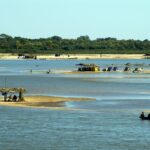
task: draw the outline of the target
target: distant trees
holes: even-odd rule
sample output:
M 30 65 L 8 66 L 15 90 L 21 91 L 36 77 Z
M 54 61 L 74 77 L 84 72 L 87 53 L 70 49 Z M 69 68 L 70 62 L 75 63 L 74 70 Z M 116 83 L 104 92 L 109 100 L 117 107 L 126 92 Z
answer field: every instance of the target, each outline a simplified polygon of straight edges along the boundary
M 76 39 L 79 41 L 90 41 L 90 40 L 89 36 L 81 36 Z
M 62 39 L 64 38 L 58 36 L 54 36 L 49 38 L 31 39 L 24 38 L 20 37 L 12 37 L 8 35 L 4 34 L 0 34 L 0 52 L 3 53 L 10 53 L 8 52 L 15 53 L 150 53 L 150 41 L 147 39 L 143 41 L 129 39 L 131 40 L 118 40 L 115 38 L 107 37 L 109 38 L 98 38 L 95 40 L 91 40 L 88 35 L 84 36 L 81 36 L 76 39 Z
M 63 39 L 62 38 L 58 36 L 55 36 L 51 37 L 51 40 L 55 42 L 59 42 Z

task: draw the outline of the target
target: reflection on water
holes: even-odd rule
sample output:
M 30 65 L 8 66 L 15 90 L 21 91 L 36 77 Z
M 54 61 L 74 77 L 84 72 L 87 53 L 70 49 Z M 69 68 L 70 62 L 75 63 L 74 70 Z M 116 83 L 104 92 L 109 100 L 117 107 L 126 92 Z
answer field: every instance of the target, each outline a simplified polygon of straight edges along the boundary
M 68 75 L 55 73 L 69 70 L 75 70 L 75 64 L 80 62 L 85 63 L 96 63 L 102 66 L 110 64 L 119 64 L 120 66 L 128 62 L 134 63 L 142 63 L 149 64 L 149 60 L 86 60 L 78 61 L 80 60 L 58 61 L 22 61 L 0 61 L 0 87 L 5 87 L 5 78 L 7 82 L 7 87 L 23 87 L 27 89 L 26 95 L 36 94 L 43 95 L 51 95 L 71 97 L 89 97 L 96 98 L 96 101 L 65 102 L 65 106 L 74 109 L 64 110 L 32 109 L 26 108 L 13 108 L 0 106 L 0 117 L 1 121 L 0 130 L 0 150 L 27 150 L 71 150 L 99 150 L 97 149 L 106 150 L 110 149 L 113 150 L 124 150 L 128 149 L 135 150 L 149 150 L 150 134 L 149 135 L 150 122 L 146 121 L 141 121 L 138 117 L 142 110 L 150 110 L 150 74 L 116 73 L 108 73 L 83 75 L 75 74 L 77 75 L 66 74 Z M 46 70 L 51 69 L 54 73 L 50 74 L 42 73 L 30 73 L 30 69 L 41 70 Z

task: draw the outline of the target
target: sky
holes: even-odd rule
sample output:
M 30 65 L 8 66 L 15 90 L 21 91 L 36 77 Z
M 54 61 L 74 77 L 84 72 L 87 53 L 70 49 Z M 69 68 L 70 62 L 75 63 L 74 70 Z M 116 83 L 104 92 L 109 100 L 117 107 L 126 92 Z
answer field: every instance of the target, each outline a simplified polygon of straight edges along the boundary
M 13 36 L 19 36 L 29 38 L 45 38 L 50 37 L 55 35 L 60 36 L 64 38 L 76 38 L 82 35 L 88 35 L 92 39 L 110 37 L 114 37 L 120 39 L 140 39 L 138 40 L 150 39 L 150 0 L 0 0 L 0 34 L 3 33 Z

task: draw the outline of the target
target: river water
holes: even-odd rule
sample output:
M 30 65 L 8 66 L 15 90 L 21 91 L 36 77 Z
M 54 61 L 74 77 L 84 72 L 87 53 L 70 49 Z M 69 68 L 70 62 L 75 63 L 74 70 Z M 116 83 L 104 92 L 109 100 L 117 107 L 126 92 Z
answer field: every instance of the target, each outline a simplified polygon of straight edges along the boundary
M 74 97 L 79 97 L 96 98 L 96 101 L 72 102 L 66 102 L 65 107 L 71 109 L 65 110 L 58 110 L 23 108 L 0 107 L 0 150 L 82 150 L 130 150 L 149 150 L 150 136 L 149 132 L 150 128 L 150 121 L 141 121 L 138 117 L 142 110 L 150 110 L 150 74 L 138 73 L 129 73 L 115 72 L 91 74 L 64 74 L 63 72 L 71 71 L 78 69 L 74 64 L 83 63 L 94 63 L 99 64 L 102 68 L 111 64 L 117 64 L 120 70 L 124 69 L 124 64 L 129 62 L 133 64 L 144 64 L 143 69 L 150 69 L 150 60 L 146 59 L 136 60 L 117 60 L 111 59 L 107 60 L 102 60 L 33 60 L 24 60 L 12 61 L 0 60 L 0 87 L 23 87 L 27 89 L 26 95 L 40 95 Z M 45 74 L 48 69 L 52 70 L 50 74 Z

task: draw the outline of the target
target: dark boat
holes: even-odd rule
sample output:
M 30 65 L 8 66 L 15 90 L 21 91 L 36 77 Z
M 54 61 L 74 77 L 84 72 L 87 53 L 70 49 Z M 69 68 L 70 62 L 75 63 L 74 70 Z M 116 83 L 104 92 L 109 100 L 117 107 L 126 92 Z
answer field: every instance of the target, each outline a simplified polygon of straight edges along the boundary
M 143 118 L 140 117 L 141 120 L 150 120 L 150 118 L 148 117 L 141 117 Z

